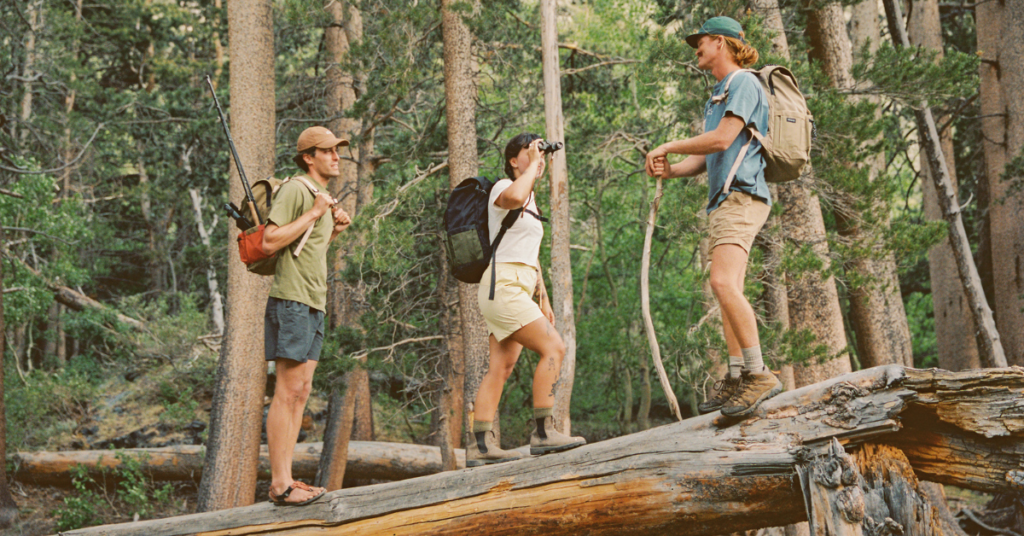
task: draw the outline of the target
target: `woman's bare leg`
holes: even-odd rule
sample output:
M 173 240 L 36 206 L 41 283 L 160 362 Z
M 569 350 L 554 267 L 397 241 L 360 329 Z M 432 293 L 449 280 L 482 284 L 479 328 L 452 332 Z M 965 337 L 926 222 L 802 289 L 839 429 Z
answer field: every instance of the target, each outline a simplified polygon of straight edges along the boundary
M 489 367 L 482 381 L 474 403 L 473 413 L 475 421 L 492 422 L 498 406 L 504 385 L 510 375 L 521 353 L 523 346 L 510 337 L 498 342 L 492 333 L 489 337 Z

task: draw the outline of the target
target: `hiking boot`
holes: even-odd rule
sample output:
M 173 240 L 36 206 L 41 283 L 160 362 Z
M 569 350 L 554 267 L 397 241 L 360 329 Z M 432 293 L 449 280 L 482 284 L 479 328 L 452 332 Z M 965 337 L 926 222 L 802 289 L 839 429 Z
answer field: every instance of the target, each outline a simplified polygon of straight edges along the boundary
M 743 370 L 741 374 L 742 386 L 721 408 L 722 414 L 729 417 L 746 417 L 753 413 L 762 402 L 782 392 L 783 386 L 779 379 L 765 366 L 760 372 L 751 372 Z
M 553 416 L 548 416 L 534 418 L 536 427 L 530 438 L 531 455 L 540 455 L 572 449 L 586 444 L 586 440 L 582 437 L 570 437 L 556 430 L 553 421 Z
M 734 378 L 728 372 L 725 377 L 714 384 L 714 395 L 698 405 L 698 409 L 699 413 L 704 414 L 719 410 L 740 388 L 742 384 L 742 376 Z
M 466 467 L 474 467 L 517 460 L 523 458 L 522 454 L 516 451 L 510 451 L 502 450 L 498 444 L 493 430 L 483 432 L 474 432 L 474 436 L 475 440 L 470 442 L 466 449 Z

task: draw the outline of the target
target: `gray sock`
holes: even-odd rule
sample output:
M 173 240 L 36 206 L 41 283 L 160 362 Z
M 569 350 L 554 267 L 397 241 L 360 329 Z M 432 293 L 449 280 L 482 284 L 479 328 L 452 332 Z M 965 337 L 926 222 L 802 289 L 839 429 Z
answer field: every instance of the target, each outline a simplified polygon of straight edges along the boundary
M 743 356 L 743 368 L 749 372 L 759 372 L 763 370 L 765 366 L 762 357 L 760 345 L 750 348 L 745 348 L 741 349 Z
M 733 356 L 729 355 L 729 376 L 734 379 L 741 377 L 741 371 L 744 366 L 744 358 L 741 356 Z

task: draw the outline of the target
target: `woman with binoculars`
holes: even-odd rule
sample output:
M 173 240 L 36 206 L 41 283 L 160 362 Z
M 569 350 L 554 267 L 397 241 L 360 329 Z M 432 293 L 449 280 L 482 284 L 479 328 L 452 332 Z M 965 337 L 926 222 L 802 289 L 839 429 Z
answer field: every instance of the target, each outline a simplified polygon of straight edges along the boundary
M 472 467 L 514 460 L 523 457 L 519 452 L 502 450 L 496 440 L 492 425 L 504 385 L 511 373 L 524 347 L 536 352 L 540 357 L 533 379 L 533 410 L 536 427 L 530 438 L 531 454 L 537 455 L 566 450 L 586 444 L 582 437 L 568 437 L 554 428 L 552 412 L 565 346 L 554 326 L 555 320 L 540 270 L 539 253 L 544 231 L 532 188 L 546 170 L 543 155 L 559 148 L 560 144 L 547 144 L 538 135 L 523 133 L 509 141 L 504 152 L 506 178 L 495 183 L 489 197 L 488 214 L 491 243 L 496 238 L 503 219 L 512 211 L 522 209 L 514 224 L 508 228 L 495 253 L 496 257 L 493 298 L 491 300 L 491 266 L 483 273 L 478 293 L 478 301 L 489 331 L 489 368 L 482 381 L 474 403 L 473 438 L 466 450 L 467 466 Z

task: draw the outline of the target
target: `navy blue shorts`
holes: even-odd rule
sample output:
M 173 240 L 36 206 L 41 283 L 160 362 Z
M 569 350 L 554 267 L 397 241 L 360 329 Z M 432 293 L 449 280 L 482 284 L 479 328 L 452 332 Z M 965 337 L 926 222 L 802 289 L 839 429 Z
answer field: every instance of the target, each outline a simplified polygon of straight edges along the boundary
M 322 347 L 324 337 L 325 313 L 300 302 L 270 297 L 267 303 L 265 315 L 265 360 L 270 361 L 283 358 L 302 363 L 309 361 L 318 361 Z

